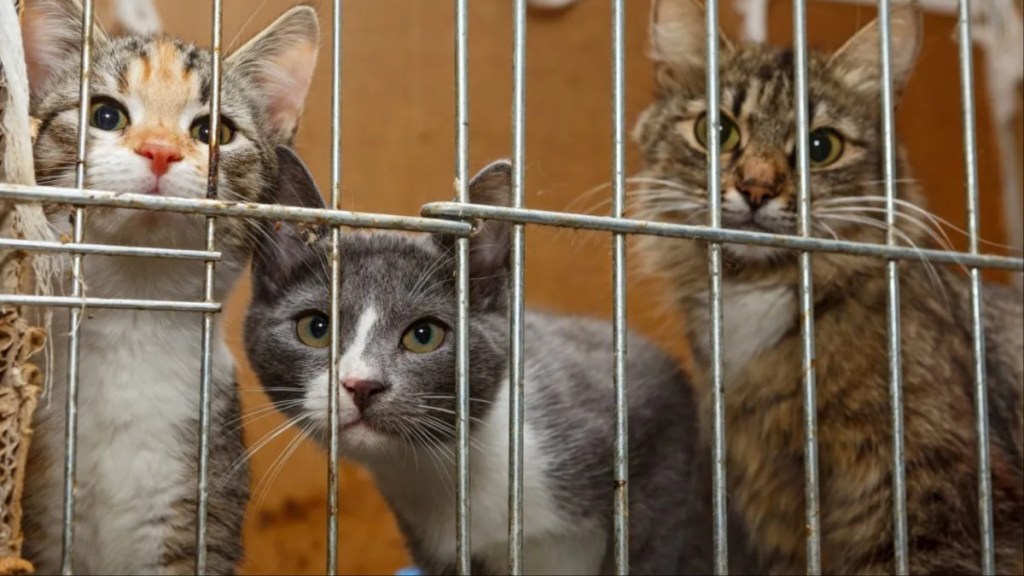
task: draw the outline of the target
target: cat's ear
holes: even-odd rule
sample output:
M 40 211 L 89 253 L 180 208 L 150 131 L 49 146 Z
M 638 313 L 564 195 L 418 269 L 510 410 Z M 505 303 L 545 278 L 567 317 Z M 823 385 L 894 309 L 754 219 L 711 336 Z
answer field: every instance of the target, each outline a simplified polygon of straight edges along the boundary
M 510 223 L 499 220 L 487 220 L 482 222 L 476 234 L 470 241 L 470 273 L 472 278 L 489 278 L 503 275 L 508 271 L 510 255 Z M 471 204 L 505 207 L 510 206 L 512 183 L 512 165 L 506 160 L 498 160 L 481 169 L 469 182 L 468 189 Z
M 257 242 L 253 263 L 254 270 L 253 279 L 254 290 L 273 295 L 286 282 L 297 267 L 306 261 L 311 249 L 309 245 L 324 235 L 324 227 L 311 224 L 281 221 L 268 223 L 263 228 L 263 233 Z M 303 162 L 291 149 L 284 146 L 277 146 L 275 150 L 278 164 L 278 177 L 273 194 L 273 203 L 285 206 L 322 209 L 326 206 L 314 179 Z
M 274 142 L 280 144 L 291 144 L 301 116 L 312 79 L 317 59 L 319 46 L 319 25 L 315 10 L 308 6 L 299 6 L 289 10 L 269 26 L 225 59 L 225 66 L 245 76 L 266 104 L 267 122 Z
M 503 306 L 505 301 L 502 297 L 508 288 L 506 278 L 510 264 L 510 223 L 498 220 L 482 220 L 474 235 L 470 239 L 469 262 L 471 301 L 474 308 L 480 307 Z M 467 185 L 471 204 L 506 207 L 510 205 L 512 182 L 512 165 L 506 160 L 499 160 L 490 164 L 477 173 Z M 454 254 L 455 238 L 450 235 L 438 235 L 434 238 L 443 251 Z
M 876 19 L 858 32 L 830 58 L 830 64 L 850 88 L 876 96 L 880 93 L 882 75 L 880 35 L 879 21 Z M 890 58 L 894 91 L 899 96 L 909 79 L 920 51 L 922 40 L 922 17 L 920 11 L 914 2 L 894 3 L 890 15 Z
M 663 84 L 675 82 L 697 73 L 702 73 L 706 68 L 706 14 L 704 6 L 697 0 L 652 0 L 650 31 L 650 56 L 658 65 L 659 79 Z M 719 29 L 718 34 L 719 54 L 727 56 L 733 52 L 733 46 Z
M 57 71 L 68 66 L 71 61 L 77 66 L 81 58 L 81 53 L 83 9 L 78 0 L 32 0 L 24 3 L 21 21 L 26 63 L 31 93 L 35 95 L 47 93 Z M 92 28 L 93 49 L 109 41 L 97 22 Z

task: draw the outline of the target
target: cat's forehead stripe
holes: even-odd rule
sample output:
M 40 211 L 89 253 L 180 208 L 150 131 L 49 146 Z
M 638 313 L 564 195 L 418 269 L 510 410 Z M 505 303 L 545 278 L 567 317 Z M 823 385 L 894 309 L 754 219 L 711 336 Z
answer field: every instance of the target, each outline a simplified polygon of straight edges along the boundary
M 196 77 L 185 66 L 180 49 L 169 41 L 161 41 L 154 44 L 146 55 L 135 61 L 129 69 L 127 90 L 130 95 L 146 103 L 146 114 L 166 121 L 172 119 L 176 122 L 182 111 L 191 103 L 197 100 L 199 95 L 199 88 Z
M 366 360 L 365 355 L 372 331 L 378 320 L 377 307 L 371 304 L 364 309 L 356 324 L 355 334 L 351 343 L 347 348 L 339 361 L 338 371 L 340 380 L 353 379 L 372 379 L 371 368 Z

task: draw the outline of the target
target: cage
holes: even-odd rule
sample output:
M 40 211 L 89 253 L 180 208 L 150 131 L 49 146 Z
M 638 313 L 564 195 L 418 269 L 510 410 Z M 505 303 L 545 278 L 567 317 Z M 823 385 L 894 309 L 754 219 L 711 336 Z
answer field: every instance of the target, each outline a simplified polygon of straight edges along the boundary
M 525 0 L 335 2 L 318 7 L 325 34 L 322 51 L 296 147 L 330 195 L 334 208 L 315 217 L 285 208 L 247 205 L 216 200 L 172 201 L 83 189 L 22 185 L 14 180 L 0 184 L 0 208 L 19 203 L 68 203 L 84 218 L 91 207 L 125 207 L 206 215 L 210 231 L 225 218 L 322 221 L 334 226 L 453 232 L 467 238 L 476 219 L 499 219 L 515 223 L 512 338 L 521 342 L 524 299 L 566 311 L 595 313 L 613 319 L 617 347 L 609 353 L 609 370 L 617 388 L 616 545 L 619 573 L 629 573 L 625 553 L 628 495 L 623 354 L 627 324 L 639 326 L 689 364 L 680 319 L 648 304 L 664 288 L 628 279 L 627 237 L 652 234 L 711 242 L 783 245 L 802 252 L 805 271 L 816 251 L 846 251 L 896 261 L 920 259 L 921 253 L 896 245 L 871 245 L 811 238 L 809 231 L 782 239 L 766 233 L 734 233 L 712 222 L 683 226 L 636 221 L 625 215 L 626 178 L 640 165 L 636 150 L 628 142 L 628 131 L 649 101 L 654 78 L 646 50 L 650 2 L 587 0 L 555 14 L 529 11 Z M 984 81 L 974 72 L 970 12 L 981 0 L 959 0 L 957 17 L 928 15 L 925 57 L 910 86 L 900 115 L 885 112 L 890 160 L 896 131 L 905 142 L 937 216 L 966 224 L 967 236 L 953 236 L 959 251 L 926 251 L 925 258 L 969 267 L 973 294 L 981 294 L 981 276 L 1002 281 L 1024 270 L 1024 259 L 984 250 L 980 239 L 1001 243 L 1002 199 L 993 192 L 1001 178 L 991 150 L 997 137 L 987 122 L 989 103 L 974 96 Z M 325 459 L 286 431 L 253 455 L 256 493 L 246 524 L 247 573 L 391 573 L 409 562 L 393 521 L 365 472 L 342 462 L 335 448 Z M 121 253 L 134 257 L 185 256 L 206 262 L 205 292 L 181 302 L 97 299 L 75 282 L 69 295 L 31 294 L 23 287 L 0 295 L 5 310 L 52 307 L 55 314 L 71 314 L 73 327 L 91 307 L 159 308 L 197 316 L 208 357 L 213 319 L 219 314 L 238 322 L 248 292 L 244 281 L 225 303 L 211 298 L 218 249 L 209 234 L 205 248 L 188 254 L 160 254 L 92 244 L 78 232 L 70 240 L 2 238 L 0 247 L 26 255 L 58 250 L 73 257 L 73 270 L 88 269 L 89 255 Z M 797 64 L 796 93 L 806 91 L 805 63 L 807 44 L 834 46 L 876 15 L 872 8 L 828 3 L 776 2 L 768 7 L 769 39 L 785 43 L 792 34 Z M 213 0 L 208 19 L 169 1 L 156 3 L 168 32 L 225 49 L 238 39 L 232 35 L 282 12 L 292 2 L 273 0 L 259 3 Z M 515 206 L 509 210 L 468 207 L 465 185 L 474 166 L 509 155 L 515 167 Z M 468 573 L 468 405 L 466 376 L 459 379 L 458 494 L 459 573 Z M 711 446 L 715 454 L 716 570 L 727 574 L 723 421 L 719 420 Z M 819 572 L 814 434 L 807 435 L 808 574 Z M 815 399 L 812 285 L 807 283 L 802 297 L 806 399 Z M 512 535 L 523 520 L 521 443 L 513 442 L 509 504 Z M 609 184 L 610 215 L 598 216 L 582 209 L 577 196 L 600 184 Z M 734 31 L 741 26 L 739 14 L 723 3 L 710 0 L 707 25 Z M 522 357 L 515 351 L 512 359 L 514 424 L 522 434 Z M 281 418 L 261 415 L 246 423 L 249 444 L 280 429 Z M 894 316 L 891 363 L 895 420 L 900 422 L 898 331 Z M 241 369 L 241 388 L 256 387 L 241 350 L 237 325 L 227 335 Z M 992 573 L 991 501 L 979 503 L 985 526 L 986 573 Z M 510 573 L 522 573 L 522 541 L 510 539 Z M 708 334 L 714 350 L 721 350 L 721 297 L 711 299 L 719 327 Z M 74 495 L 74 436 L 70 435 L 65 494 Z M 979 407 L 980 458 L 985 462 L 987 441 L 986 411 Z M 23 362 L 42 346 L 37 328 L 17 362 Z M 211 366 L 204 360 L 196 386 L 208 390 Z M 976 350 L 984 350 L 980 315 L 973 317 Z M 984 368 L 977 358 L 977 390 L 984 407 Z M 66 519 L 64 547 L 74 546 L 74 530 Z M 88 95 L 87 55 L 83 59 L 83 103 Z M 458 361 L 462 375 L 471 358 L 462 346 Z M 992 490 L 984 474 L 978 480 L 983 500 Z M 197 485 L 198 501 L 204 502 L 209 478 Z M 254 395 L 241 395 L 248 409 L 259 409 Z M 892 281 L 890 299 L 899 306 L 898 283 Z M 721 403 L 721 366 L 719 358 L 716 400 Z M 20 421 L 31 413 L 31 400 L 26 400 Z M 721 268 L 720 257 L 711 256 L 708 267 Z M 14 459 L 14 486 L 23 460 Z M 387 89 L 390 81 L 399 82 L 408 90 Z M 286 474 L 304 481 L 281 485 Z M 94 1 L 82 0 L 90 20 Z M 814 412 L 809 412 L 807 429 L 815 430 Z M 960 91 L 933 89 L 959 83 Z M 716 48 L 711 41 L 708 60 L 714 63 Z M 199 530 L 197 547 L 203 550 L 205 534 Z M 33 367 L 27 380 L 40 385 Z M 109 16 L 96 1 L 98 16 Z

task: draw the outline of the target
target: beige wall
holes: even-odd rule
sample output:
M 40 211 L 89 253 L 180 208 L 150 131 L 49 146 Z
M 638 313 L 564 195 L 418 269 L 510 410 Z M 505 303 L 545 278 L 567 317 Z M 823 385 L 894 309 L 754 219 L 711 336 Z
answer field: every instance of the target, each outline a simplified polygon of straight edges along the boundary
M 450 199 L 453 174 L 453 2 L 446 0 L 349 0 L 344 2 L 343 123 L 343 207 L 363 211 L 415 214 L 424 202 Z M 530 13 L 527 82 L 527 205 L 547 210 L 594 209 L 609 196 L 606 189 L 579 201 L 580 194 L 610 179 L 610 13 L 608 1 L 582 0 L 577 7 L 559 15 Z M 283 434 L 253 457 L 255 495 L 246 532 L 249 574 L 322 573 L 325 544 L 325 461 L 315 448 L 303 444 L 288 458 L 277 477 L 268 473 L 295 435 Z M 963 178 L 957 72 L 952 18 L 930 17 L 921 61 L 898 117 L 899 127 L 936 214 L 957 223 L 964 222 Z M 608 316 L 610 312 L 610 241 L 598 234 L 530 228 L 527 233 L 527 298 L 530 305 Z M 510 153 L 511 0 L 474 0 L 470 1 L 471 169 Z M 407 563 L 398 533 L 365 473 L 346 464 L 341 480 L 341 558 L 343 574 L 388 574 Z M 325 28 L 323 50 L 297 145 L 324 190 L 329 184 L 330 30 Z M 627 1 L 627 112 L 630 123 L 652 96 L 652 75 L 644 54 L 648 1 Z M 679 320 L 657 303 L 658 286 L 641 283 L 632 275 L 628 312 L 630 323 L 683 356 Z M 1002 242 L 997 156 L 988 120 L 987 102 L 978 92 L 983 225 L 989 241 Z M 809 5 L 811 45 L 833 49 L 873 16 L 874 10 L 812 1 Z M 294 2 L 290 0 L 225 0 L 224 39 L 250 35 Z M 206 44 L 210 35 L 209 3 L 192 0 L 160 0 L 167 30 Z M 251 409 L 266 403 L 242 353 L 239 333 L 249 286 L 240 286 L 227 314 L 229 341 L 237 356 L 246 405 Z M 786 42 L 792 30 L 789 2 L 774 2 L 771 12 L 771 40 Z M 259 418 L 246 428 L 250 445 L 283 421 L 276 415 Z M 313 1 L 329 29 L 330 2 Z M 723 13 L 725 29 L 735 30 L 735 15 Z M 629 170 L 638 167 L 636 150 L 629 146 Z M 955 245 L 964 246 L 963 237 L 953 235 Z

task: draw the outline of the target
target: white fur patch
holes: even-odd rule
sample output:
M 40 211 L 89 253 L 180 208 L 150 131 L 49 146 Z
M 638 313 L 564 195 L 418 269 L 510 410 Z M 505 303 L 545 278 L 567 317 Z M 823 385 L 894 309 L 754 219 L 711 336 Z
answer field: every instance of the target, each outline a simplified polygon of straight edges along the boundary
M 775 345 L 781 337 L 793 327 L 796 321 L 797 301 L 794 291 L 786 287 L 740 286 L 725 285 L 723 296 L 723 348 L 725 377 L 729 378 L 740 370 L 754 357 Z
M 352 345 L 347 348 L 339 361 L 339 383 L 349 379 L 376 379 L 364 356 L 369 342 L 372 329 L 378 319 L 378 313 L 372 305 L 365 309 L 357 322 L 356 332 Z M 307 384 L 303 407 L 321 422 L 323 429 L 327 430 L 329 406 L 329 371 L 324 371 Z M 341 414 L 340 424 L 343 426 L 357 420 L 360 415 L 350 395 L 346 393 L 339 394 Z M 353 435 L 361 431 L 353 430 L 345 433 L 347 438 L 356 439 Z
M 375 308 L 371 305 L 364 310 L 357 323 L 355 336 L 351 345 L 343 354 L 339 361 L 339 379 L 343 381 L 349 379 L 372 379 L 372 374 L 364 356 L 371 331 L 379 317 Z
M 551 472 L 550 456 L 544 452 L 542 440 L 527 419 L 524 425 L 523 445 L 524 541 L 524 574 L 598 574 L 606 552 L 606 535 L 600 526 L 584 524 L 575 519 L 560 514 L 547 479 Z M 405 454 L 383 454 L 367 464 L 378 480 L 384 493 L 396 504 L 432 556 L 454 560 L 455 538 L 454 447 L 449 447 L 448 456 L 432 455 L 424 448 Z M 502 572 L 507 563 L 508 520 L 509 385 L 506 379 L 487 415 L 474 431 L 470 459 L 471 535 L 472 555 L 484 561 L 489 569 Z M 527 384 L 527 414 L 530 409 L 529 390 L 540 383 Z

